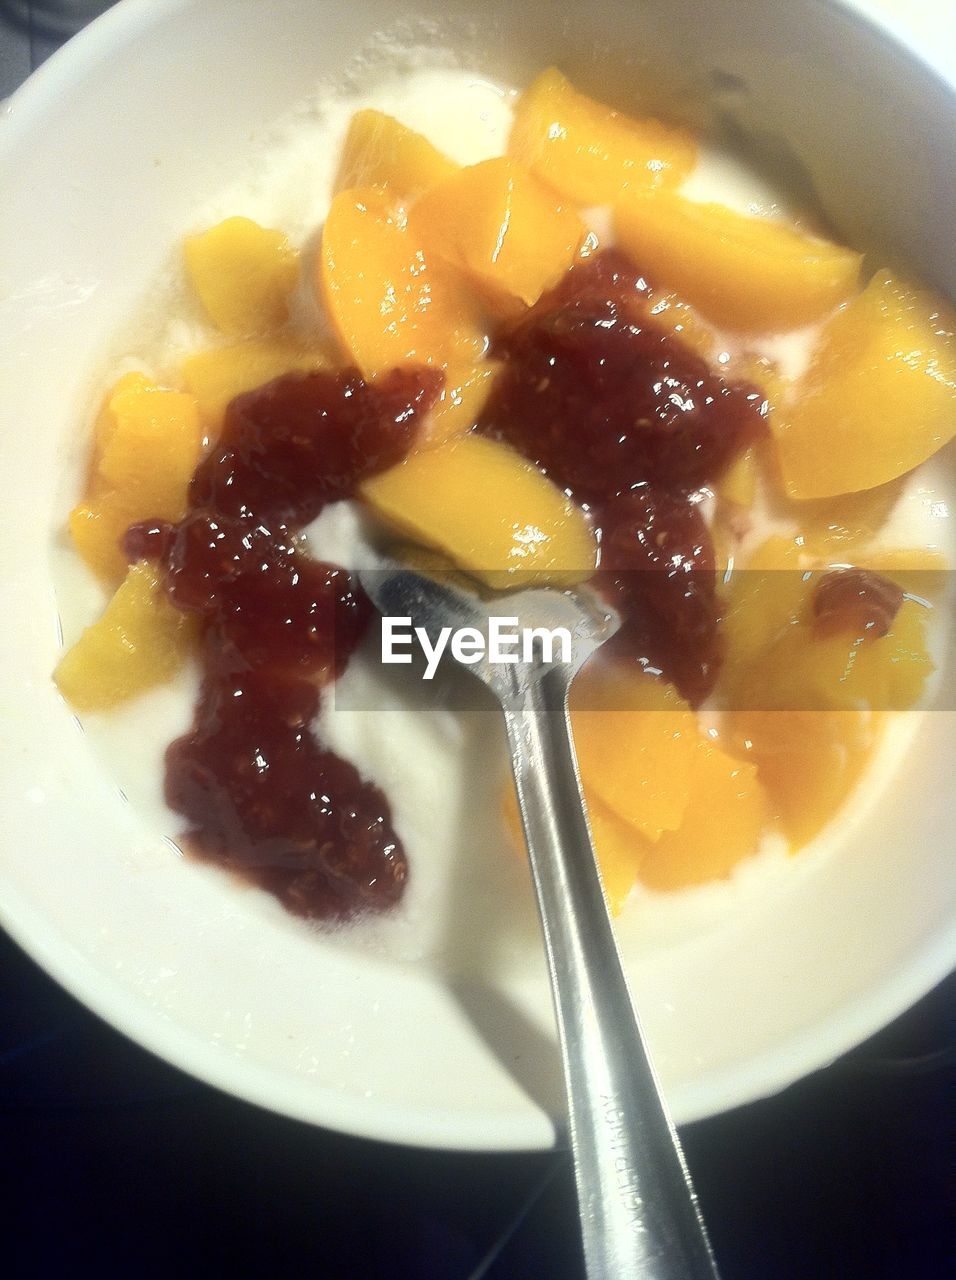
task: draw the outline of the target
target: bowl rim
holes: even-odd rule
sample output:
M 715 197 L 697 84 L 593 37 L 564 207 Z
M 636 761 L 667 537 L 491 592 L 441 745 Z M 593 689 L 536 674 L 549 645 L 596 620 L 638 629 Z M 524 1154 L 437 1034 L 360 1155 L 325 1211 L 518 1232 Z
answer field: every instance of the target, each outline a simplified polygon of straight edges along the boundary
M 364 1139 L 382 1140 L 414 1147 L 468 1152 L 537 1150 L 546 1145 L 531 1135 L 532 1124 L 495 1111 L 464 1116 L 445 1109 L 402 1111 L 390 1103 L 350 1096 L 313 1084 L 308 1105 L 277 1076 L 263 1089 L 264 1074 L 214 1051 L 197 1034 L 159 1016 L 141 997 L 62 944 L 57 928 L 25 902 L 6 894 L 0 901 L 0 924 L 15 942 L 70 994 L 124 1035 L 172 1065 L 225 1092 L 268 1110 Z M 925 938 L 879 985 L 834 1008 L 814 1025 L 748 1060 L 710 1074 L 705 1084 L 677 1086 L 670 1103 L 685 1124 L 776 1093 L 820 1066 L 820 1040 L 826 1041 L 831 1061 L 868 1038 L 936 986 L 956 967 L 956 926 Z M 48 103 L 89 74 L 103 54 L 143 35 L 178 11 L 194 7 L 199 0 L 120 0 L 55 52 L 0 107 L 0 152 L 23 131 L 29 131 Z M 935 57 L 890 13 L 862 8 L 862 0 L 825 0 L 825 7 L 839 10 L 883 36 L 899 55 L 915 62 L 937 79 L 951 95 L 956 93 L 956 58 L 950 67 L 942 50 Z
M 307 1104 L 275 1077 L 268 1096 L 255 1086 L 264 1076 L 216 1051 L 197 1034 L 158 1016 L 136 993 L 117 982 L 105 981 L 103 973 L 85 958 L 81 962 L 60 943 L 56 932 L 22 903 L 19 908 L 0 902 L 0 925 L 47 974 L 114 1029 L 169 1064 L 222 1091 L 268 1111 L 362 1139 L 385 1141 L 416 1148 L 469 1152 L 518 1152 L 544 1149 L 528 1135 L 532 1125 L 494 1110 L 463 1115 L 443 1109 L 398 1110 L 393 1104 L 352 1097 L 312 1083 Z M 679 1085 L 669 1098 L 670 1109 L 679 1114 L 682 1126 L 773 1096 L 810 1073 L 821 1070 L 881 1029 L 941 983 L 956 967 L 956 924 L 947 931 L 931 937 L 874 989 L 839 1006 L 811 1027 L 747 1061 L 710 1074 L 706 1084 Z M 820 1064 L 820 1039 L 829 1043 L 829 1059 Z

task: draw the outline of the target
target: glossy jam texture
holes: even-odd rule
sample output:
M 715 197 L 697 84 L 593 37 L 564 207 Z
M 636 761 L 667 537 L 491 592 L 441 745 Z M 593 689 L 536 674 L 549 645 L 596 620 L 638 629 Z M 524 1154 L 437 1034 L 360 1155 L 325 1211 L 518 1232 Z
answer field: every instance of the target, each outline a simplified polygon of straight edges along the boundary
M 497 337 L 492 350 L 506 362 L 481 418 L 481 431 L 516 447 L 582 503 L 601 502 L 648 482 L 688 491 L 714 480 L 737 453 L 764 433 L 763 394 L 749 384 L 723 382 L 692 349 L 650 317 L 652 291 L 634 264 L 617 252 L 608 250 L 578 266 L 514 326 Z
M 899 586 L 882 575 L 863 568 L 846 568 L 831 571 L 823 576 L 814 593 L 813 606 L 815 627 L 823 634 L 848 631 L 862 638 L 881 638 L 887 635 L 903 603 L 904 593 Z
M 622 625 L 606 650 L 628 663 L 662 672 L 692 705 L 698 705 L 712 691 L 720 668 L 721 652 L 714 549 L 711 535 L 697 504 L 686 495 L 644 486 L 597 509 L 602 528 L 602 569 L 598 579 L 605 594 L 622 616 Z
M 197 470 L 190 492 L 191 510 L 178 525 L 150 522 L 130 529 L 125 543 L 130 554 L 159 558 L 169 600 L 202 621 L 202 687 L 192 730 L 167 748 L 166 801 L 189 821 L 189 846 L 199 857 L 219 863 L 273 893 L 289 909 L 308 918 L 346 917 L 358 911 L 385 908 L 399 899 L 407 874 L 407 862 L 384 795 L 317 740 L 309 727 L 319 708 L 319 686 L 340 674 L 363 634 L 372 610 L 354 577 L 342 568 L 314 561 L 300 550 L 293 532 L 331 501 L 351 496 L 362 480 L 405 456 L 420 415 L 428 411 L 442 389 L 440 374 L 407 368 L 368 386 L 355 372 L 291 374 L 231 402 L 219 444 Z
M 698 487 L 717 478 L 734 457 L 763 434 L 765 409 L 760 391 L 748 384 L 723 382 L 680 337 L 648 318 L 654 294 L 636 265 L 616 251 L 606 251 L 571 270 L 564 281 L 494 344 L 505 364 L 480 421 L 482 432 L 508 442 L 540 466 L 560 486 L 588 505 L 601 540 L 601 583 L 624 620 L 611 648 L 621 660 L 663 673 L 694 706 L 712 690 L 720 664 L 713 543 L 694 496 Z
M 411 444 L 419 421 L 440 394 L 444 379 L 439 371 L 396 369 L 370 385 L 354 369 L 336 373 L 321 371 L 281 377 L 259 389 L 235 398 L 227 408 L 223 431 L 217 445 L 197 469 L 190 490 L 190 507 L 206 507 L 228 516 L 248 516 L 303 525 L 315 518 L 327 503 L 351 496 L 362 479 L 401 461 Z
M 214 634 L 215 646 L 205 661 L 224 673 L 249 669 L 297 670 L 329 679 L 339 674 L 365 629 L 369 615 L 369 604 L 352 576 L 342 568 L 315 561 L 300 551 L 281 525 L 276 532 L 254 521 L 223 517 L 204 509 L 193 513 L 177 527 L 166 552 L 166 588 L 170 599 L 181 609 L 200 614 Z
M 166 793 L 168 803 L 191 823 L 191 848 L 197 855 L 234 870 L 275 895 L 290 911 L 312 918 L 344 917 L 358 910 L 387 908 L 399 898 L 407 875 L 407 859 L 391 824 L 389 805 L 381 790 L 364 781 L 353 766 L 319 745 L 309 728 L 319 706 L 319 692 L 311 681 L 261 670 L 205 680 L 192 733 L 171 744 L 167 754 Z

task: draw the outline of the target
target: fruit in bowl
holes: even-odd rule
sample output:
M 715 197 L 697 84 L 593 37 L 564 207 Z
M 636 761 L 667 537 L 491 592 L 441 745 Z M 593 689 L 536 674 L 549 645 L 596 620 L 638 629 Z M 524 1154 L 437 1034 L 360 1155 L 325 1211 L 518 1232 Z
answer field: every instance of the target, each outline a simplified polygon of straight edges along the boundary
M 626 242 L 629 202 L 686 201 L 785 226 L 816 252 L 825 241 L 845 274 L 807 276 L 807 292 L 849 315 L 884 261 L 896 291 L 922 278 L 948 288 L 921 145 L 942 161 L 948 107 L 921 119 L 916 103 L 939 100 L 939 88 L 901 53 L 803 0 L 767 21 L 768 65 L 744 57 L 753 8 L 695 15 L 703 36 L 693 49 L 670 47 L 672 22 L 645 29 L 654 8 L 599 4 L 588 16 L 595 42 L 654 50 L 671 99 L 566 46 L 546 44 L 530 14 L 492 0 L 480 50 L 450 28 L 438 39 L 481 73 L 458 75 L 432 53 L 375 55 L 342 74 L 376 16 L 362 8 L 348 34 L 311 7 L 279 0 L 274 38 L 228 0 L 214 28 L 186 1 L 140 13 L 118 8 L 15 101 L 0 146 L 23 180 L 11 191 L 3 219 L 8 538 L 1 554 L 14 597 L 3 695 L 19 744 L 2 783 L 13 825 L 2 849 L 4 925 L 99 1012 L 180 1065 L 269 1106 L 353 1132 L 437 1145 L 531 1147 L 554 1141 L 546 1100 L 512 1064 L 541 1058 L 537 1033 L 551 1034 L 523 859 L 512 849 L 496 728 L 478 715 L 435 707 L 400 667 L 381 675 L 367 660 L 369 633 L 335 680 L 336 660 L 290 626 L 281 661 L 289 681 L 249 681 L 267 719 L 284 693 L 287 729 L 304 720 L 313 745 L 357 767 L 355 818 L 376 829 L 387 803 L 408 871 L 388 909 L 359 911 L 348 928 L 308 928 L 247 881 L 259 874 L 238 849 L 229 872 L 174 851 L 188 821 L 162 798 L 168 744 L 192 738 L 209 612 L 173 603 L 158 522 L 201 535 L 190 483 L 198 464 L 212 483 L 211 442 L 243 452 L 265 402 L 220 436 L 230 403 L 292 374 L 327 390 L 350 367 L 367 387 L 419 363 L 420 412 L 407 419 L 409 449 L 289 536 L 270 543 L 261 563 L 286 584 L 311 560 L 352 570 L 370 540 L 424 541 L 434 564 L 466 552 L 470 572 L 508 573 L 501 549 L 516 550 L 484 502 L 475 538 L 449 542 L 447 527 L 400 524 L 373 505 L 374 484 L 400 487 L 432 447 L 456 467 L 483 452 L 514 460 L 508 492 L 538 529 L 542 494 L 570 531 L 613 530 L 615 558 L 597 564 L 605 588 L 624 597 L 662 561 L 647 522 L 691 540 L 693 627 L 652 713 L 624 653 L 593 681 L 576 713 L 582 761 L 591 742 L 589 801 L 626 966 L 675 1116 L 682 1121 L 755 1097 L 830 1058 L 916 997 L 948 964 L 946 921 L 945 713 L 896 714 L 876 657 L 920 638 L 906 599 L 886 637 L 867 636 L 868 697 L 884 707 L 854 746 L 858 782 L 838 772 L 815 838 L 785 829 L 785 771 L 730 723 L 734 714 L 789 716 L 805 759 L 844 760 L 846 740 L 802 741 L 796 707 L 769 707 L 768 689 L 784 661 L 822 688 L 803 655 L 839 651 L 817 628 L 815 596 L 789 592 L 790 542 L 815 587 L 832 567 L 867 568 L 923 601 L 929 661 L 942 668 L 947 459 L 911 456 L 909 478 L 825 493 L 833 463 L 811 390 L 830 378 L 809 345 L 832 333 L 830 316 L 769 338 L 733 315 L 741 290 L 730 290 L 722 309 L 666 280 L 668 241 L 645 231 L 660 279 Z M 521 377 L 554 329 L 546 310 L 617 257 L 646 283 L 612 336 L 621 357 L 656 325 L 663 356 L 739 412 L 739 448 L 713 429 L 701 468 L 691 447 L 672 494 L 651 439 L 628 434 L 628 464 L 657 470 L 657 482 L 614 496 L 614 524 L 599 525 L 584 491 L 614 466 L 591 448 L 567 493 L 554 470 L 576 459 L 505 411 L 539 396 L 540 420 L 556 422 L 547 392 Z M 479 192 L 499 210 L 519 170 L 517 206 L 563 211 L 528 263 L 487 262 L 488 239 L 449 241 L 431 263 L 414 209 L 459 172 L 496 160 Z M 729 110 L 754 139 L 783 134 L 825 198 L 831 222 L 805 215 L 799 169 L 794 200 L 714 156 L 710 134 L 684 115 L 681 76 L 715 87 L 710 125 L 725 119 L 728 76 L 748 89 Z M 354 278 L 331 300 L 321 231 L 333 200 L 356 189 L 377 194 L 339 224 L 363 227 L 379 283 L 391 273 L 412 319 L 403 332 L 376 332 Z M 651 714 L 686 727 L 670 787 L 646 775 L 647 808 L 628 809 L 611 747 Z M 554 158 L 523 151 L 509 145 L 517 101 L 488 71 L 532 87 L 547 60 L 563 68 L 535 86 L 546 111 L 569 108 L 570 150 Z M 233 316 L 218 330 L 191 282 L 184 249 L 226 223 L 216 273 Z M 310 569 L 303 611 L 368 626 L 343 574 Z M 133 472 L 122 434 L 152 417 L 157 445 L 177 443 L 180 471 Z M 846 110 L 846 60 L 875 83 L 897 74 L 915 89 L 876 125 L 880 96 Z M 124 374 L 154 388 L 129 398 L 106 475 L 94 421 Z M 781 75 L 808 24 L 826 34 L 813 95 Z M 77 717 L 49 678 L 124 580 L 131 547 L 139 567 L 102 631 L 59 670 Z M 85 502 L 114 560 L 89 568 L 64 526 Z M 678 598 L 654 588 L 653 629 L 630 627 L 629 643 L 660 650 Z M 248 614 L 224 611 L 231 647 L 259 661 L 263 640 Z M 668 408 L 652 422 L 680 439 L 694 413 L 678 378 Z M 610 129 L 584 178 L 573 178 L 582 121 Z M 183 50 L 223 69 L 214 84 L 167 76 Z M 428 325 L 428 291 L 416 288 L 419 248 L 430 280 L 446 284 L 440 327 Z M 906 246 L 851 277 L 853 250 L 874 243 Z M 228 272 L 236 218 L 247 219 L 248 272 Z M 622 145 L 632 136 L 658 168 L 637 176 Z M 156 479 L 170 501 L 150 511 L 130 501 Z M 52 197 L 37 216 L 36 191 L 70 192 L 70 219 Z M 756 668 L 744 707 L 733 691 L 752 653 Z M 930 667 L 916 648 L 904 668 L 917 686 Z M 795 446 L 789 481 L 776 470 L 789 431 Z M 600 441 L 601 408 L 588 404 L 583 426 Z M 173 402 L 183 411 L 170 435 L 157 426 Z M 616 303 L 583 289 L 577 311 Z M 139 663 L 109 665 L 148 636 Z M 418 363 L 408 353 L 426 335 L 436 344 Z M 560 260 L 578 223 L 573 265 Z M 856 355 L 878 364 L 879 341 Z
M 336 189 L 309 261 L 281 230 L 235 215 L 186 237 L 184 275 L 214 337 L 159 385 L 133 372 L 108 391 L 96 422 L 90 482 L 69 523 L 76 550 L 105 581 L 122 580 L 110 605 L 61 661 L 56 680 L 78 711 L 105 708 L 168 678 L 193 643 L 202 678 L 193 727 L 166 755 L 166 800 L 186 823 L 186 847 L 271 889 L 292 911 L 318 918 L 395 907 L 415 866 L 394 826 L 387 793 L 361 778 L 362 760 L 342 761 L 310 726 L 349 662 L 368 662 L 369 605 L 349 568 L 310 557 L 306 529 L 336 503 L 359 503 L 385 536 L 413 543 L 490 587 L 594 585 L 621 615 L 622 629 L 576 690 L 573 717 L 581 770 L 612 908 L 622 911 L 636 885 L 666 892 L 727 878 L 777 838 L 796 852 L 848 803 L 892 715 L 917 705 L 934 666 L 928 645 L 934 605 L 873 563 L 875 543 L 893 539 L 889 507 L 855 543 L 807 533 L 807 500 L 828 498 L 836 522 L 858 497 L 901 482 L 956 432 L 955 319 L 941 299 L 884 270 L 860 288 L 861 254 L 810 233 L 793 220 L 749 214 L 681 194 L 703 144 L 684 129 L 623 115 L 581 93 L 553 67 L 517 96 L 505 154 L 460 166 L 396 118 L 367 108 L 353 114 L 336 166 Z M 771 354 L 775 337 L 804 328 L 805 369 L 787 379 Z M 888 547 L 912 571 L 939 566 L 928 548 Z M 297 289 L 314 304 L 306 322 L 295 318 Z

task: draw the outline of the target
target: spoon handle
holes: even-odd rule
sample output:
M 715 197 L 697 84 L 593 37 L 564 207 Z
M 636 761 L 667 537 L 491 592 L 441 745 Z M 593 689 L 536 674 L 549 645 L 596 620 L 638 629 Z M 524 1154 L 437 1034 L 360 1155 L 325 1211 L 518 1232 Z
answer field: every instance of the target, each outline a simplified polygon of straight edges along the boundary
M 560 667 L 552 667 L 525 683 L 503 705 L 516 786 L 546 946 L 568 1100 L 569 1122 L 588 1280 L 715 1280 L 717 1273 L 678 1140 L 666 1112 L 631 1002 L 597 872 L 571 735 L 568 708 L 569 679 Z

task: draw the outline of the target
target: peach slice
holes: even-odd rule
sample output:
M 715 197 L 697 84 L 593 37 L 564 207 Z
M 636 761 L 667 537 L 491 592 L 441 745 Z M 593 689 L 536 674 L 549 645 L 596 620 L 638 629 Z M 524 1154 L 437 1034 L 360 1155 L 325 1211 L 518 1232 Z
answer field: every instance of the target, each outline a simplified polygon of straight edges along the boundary
M 429 254 L 433 252 L 461 270 L 498 310 L 514 310 L 516 304 L 533 305 L 544 291 L 558 282 L 575 260 L 586 231 L 576 213 L 558 203 L 550 191 L 513 161 L 502 156 L 462 169 L 435 187 L 415 205 L 409 219 Z
M 859 779 L 880 735 L 887 711 L 904 710 L 918 703 L 933 666 L 925 640 L 929 609 L 915 601 L 906 599 L 885 637 L 864 640 L 849 632 L 822 636 L 806 621 L 787 626 L 754 662 L 740 686 L 727 721 L 728 738 L 754 763 L 795 848 L 815 836 L 840 808 Z
M 83 712 L 104 711 L 171 678 L 185 660 L 195 635 L 195 622 L 167 601 L 154 567 L 145 562 L 132 565 L 98 621 L 84 631 L 58 664 L 53 676 L 61 692 L 75 710 Z
M 782 535 L 773 535 L 760 545 L 741 568 L 736 567 L 730 577 L 721 622 L 724 645 L 724 659 L 719 686 L 723 700 L 734 703 L 739 684 L 749 675 L 754 663 L 785 628 L 796 623 L 805 608 L 810 590 L 810 580 L 802 571 L 801 551 L 795 540 Z
M 107 485 L 129 497 L 144 514 L 156 514 L 168 519 L 178 518 L 185 511 L 185 494 L 199 456 L 200 438 L 196 403 L 190 395 L 158 387 L 146 388 L 112 397 L 111 406 L 116 422 L 115 429 L 99 455 L 97 473 Z
M 341 191 L 334 199 L 325 223 L 317 263 L 318 286 L 343 349 L 367 377 L 406 363 L 459 366 L 477 360 L 486 346 L 485 332 L 464 284 L 448 266 L 427 251 L 390 194 L 374 187 Z
M 452 439 L 470 432 L 476 423 L 488 398 L 498 366 L 494 361 L 487 360 L 456 370 L 447 370 L 444 388 L 438 402 L 426 419 L 422 435 L 415 448 L 428 448 L 446 443 Z
M 752 446 L 737 457 L 730 465 L 719 480 L 718 495 L 721 500 L 739 509 L 746 510 L 751 508 L 756 497 L 759 473 L 758 457 L 756 447 Z
M 812 840 L 842 808 L 864 771 L 881 732 L 881 716 L 855 711 L 796 710 L 761 710 L 735 713 L 728 730 L 746 759 L 753 762 L 794 851 Z
M 293 343 L 276 339 L 250 339 L 245 341 L 199 352 L 187 358 L 182 365 L 182 379 L 187 389 L 195 398 L 204 424 L 214 436 L 219 432 L 227 405 L 235 396 L 259 387 L 289 372 L 308 371 L 324 367 L 329 363 L 326 354 L 317 350 L 307 350 Z
M 509 153 L 564 197 L 581 205 L 612 203 L 629 191 L 677 186 L 696 164 L 697 148 L 692 135 L 681 129 L 665 127 L 654 119 L 636 119 L 620 113 L 578 92 L 559 70 L 551 68 L 540 74 L 519 99 L 509 142 Z
M 864 560 L 865 567 L 891 579 L 905 591 L 916 597 L 926 600 L 937 606 L 945 596 L 950 568 L 949 561 L 944 554 L 933 548 L 918 547 L 914 548 L 891 548 L 870 550 Z
M 114 435 L 120 429 L 120 415 L 124 408 L 135 404 L 139 396 L 156 388 L 156 384 L 142 372 L 134 371 L 121 376 L 104 397 L 95 420 L 93 432 L 93 461 L 90 478 L 92 483 L 96 468 L 95 464 L 98 460 Z
M 614 916 L 620 913 L 637 879 L 639 866 L 650 845 L 637 830 L 611 810 L 592 791 L 585 796 L 593 845 L 609 909 Z M 502 810 L 507 830 L 516 851 L 525 857 L 526 849 L 514 787 L 509 779 L 503 791 Z
M 617 915 L 637 880 L 657 890 L 673 890 L 728 876 L 738 863 L 757 852 L 771 815 L 768 799 L 754 762 L 734 758 L 713 742 L 699 736 L 693 716 L 679 726 L 681 749 L 681 779 L 667 777 L 665 762 L 655 762 L 652 756 L 641 763 L 655 772 L 657 794 L 641 793 L 659 817 L 663 811 L 659 802 L 666 797 L 681 810 L 677 820 L 673 806 L 668 820 L 675 824 L 666 830 L 639 826 L 621 816 L 619 809 L 608 804 L 597 784 L 596 761 L 587 736 L 592 726 L 607 739 L 608 751 L 617 751 L 624 767 L 635 765 L 634 744 L 622 739 L 616 717 L 622 713 L 608 708 L 592 712 L 575 711 L 575 734 L 593 840 L 609 905 Z M 517 846 L 524 847 L 513 788 L 508 784 L 504 807 L 507 824 Z M 658 709 L 641 712 L 644 717 L 660 717 L 670 713 L 661 709 L 661 691 L 647 700 Z M 634 774 L 619 773 L 632 793 L 641 786 Z M 644 720 L 637 737 L 644 737 L 656 722 Z M 589 726 L 581 714 L 598 716 Z M 673 699 L 673 710 L 680 711 L 678 698 Z
M 690 798 L 682 822 L 676 830 L 664 832 L 657 841 L 649 846 L 638 867 L 639 877 L 644 884 L 659 890 L 672 890 L 728 877 L 738 863 L 757 852 L 770 816 L 770 807 L 755 764 L 733 758 L 708 739 L 702 737 L 697 743 L 690 783 Z
M 246 217 L 231 217 L 204 232 L 186 238 L 184 248 L 187 275 L 209 318 L 223 333 L 238 337 L 269 333 L 282 327 L 288 318 L 289 297 L 298 280 L 299 266 L 298 254 L 281 231 L 263 227 Z
M 71 513 L 68 526 L 78 551 L 89 566 L 106 581 L 119 582 L 126 570 L 126 559 L 120 543 L 129 524 L 152 518 L 178 521 L 186 512 L 188 486 L 202 450 L 203 432 L 195 400 L 191 396 L 156 386 L 140 374 L 131 374 L 120 380 L 106 399 L 97 420 L 93 466 L 86 497 Z
M 785 509 L 798 528 L 798 543 L 808 554 L 822 560 L 836 558 L 845 563 L 849 561 L 856 563 L 886 523 L 903 492 L 904 482 L 903 478 L 863 491 L 823 499 L 791 501 Z
M 807 572 L 788 568 L 755 570 L 752 563 L 733 590 L 723 619 L 728 679 L 724 698 L 733 706 L 762 709 L 834 710 L 855 709 L 906 710 L 916 704 L 934 667 L 928 651 L 927 632 L 933 607 L 930 601 L 905 598 L 885 636 L 863 638 L 852 628 L 824 631 L 815 626 L 811 599 L 824 571 Z M 792 564 L 792 551 L 779 563 Z M 778 544 L 774 538 L 765 547 Z
M 619 915 L 639 876 L 643 861 L 653 846 L 633 825 L 622 818 L 595 794 L 590 794 L 587 800 L 588 815 L 595 852 L 599 865 L 606 898 L 612 914 Z
M 935 664 L 930 654 L 928 632 L 934 604 L 906 598 L 887 636 L 871 645 L 870 662 L 875 670 L 870 675 L 867 670 L 868 663 L 863 664 L 858 678 L 878 689 L 882 686 L 882 704 L 873 701 L 873 705 L 882 705 L 892 710 L 906 710 L 917 706 L 924 696 L 927 682 L 935 671 Z M 943 589 L 943 575 L 940 570 L 917 569 L 918 588 L 932 598 L 934 585 L 938 591 Z M 898 564 L 897 577 L 902 566 Z
M 689 802 L 692 770 L 698 734 L 696 716 L 671 686 L 650 676 L 633 674 L 608 663 L 590 664 L 575 681 L 572 691 L 572 724 L 580 771 L 585 788 L 650 841 L 658 840 L 663 832 L 676 830 L 683 820 Z
M 445 156 L 424 137 L 403 125 L 393 117 L 374 109 L 364 109 L 353 114 L 346 137 L 335 182 L 335 191 L 371 186 L 389 188 L 399 197 L 406 198 L 420 194 L 454 174 L 458 166 Z
M 401 464 L 364 482 L 359 493 L 374 511 L 401 534 L 447 555 L 457 567 L 495 587 L 567 586 L 581 581 L 591 575 L 596 563 L 596 540 L 583 512 L 533 466 L 510 448 L 482 437 L 467 435 L 439 446 L 410 454 Z
M 877 273 L 863 292 L 827 324 L 799 395 L 775 420 L 774 429 L 784 483 L 791 498 L 810 499 L 871 489 L 911 471 L 956 435 L 956 315 L 935 296 L 917 290 L 884 270 Z
M 728 330 L 753 333 L 788 331 L 824 317 L 855 290 L 862 255 L 803 233 L 784 223 L 742 215 L 722 205 L 698 203 L 669 191 L 626 198 L 615 207 L 615 229 L 622 248 L 642 267 L 653 285 L 670 288 L 713 323 Z
M 87 566 L 106 584 L 115 585 L 122 577 L 128 562 L 122 548 L 122 539 L 130 524 L 135 523 L 136 517 L 130 518 L 128 509 L 121 495 L 109 492 L 82 501 L 75 506 L 68 517 L 68 530 L 75 549 Z

